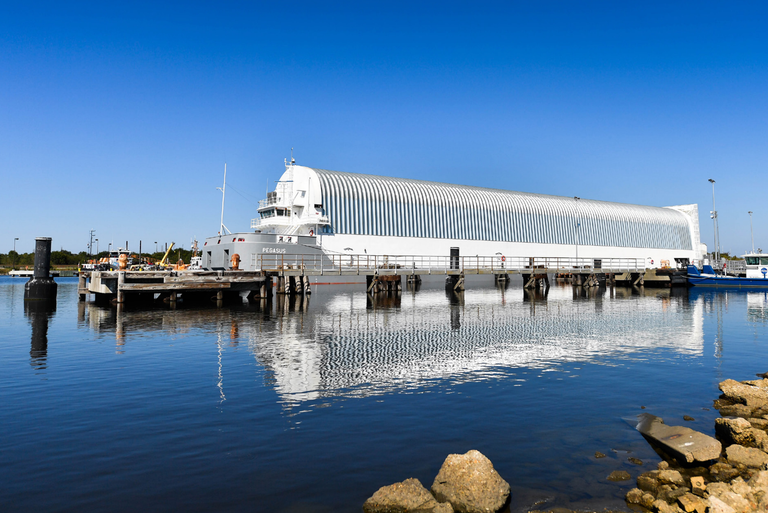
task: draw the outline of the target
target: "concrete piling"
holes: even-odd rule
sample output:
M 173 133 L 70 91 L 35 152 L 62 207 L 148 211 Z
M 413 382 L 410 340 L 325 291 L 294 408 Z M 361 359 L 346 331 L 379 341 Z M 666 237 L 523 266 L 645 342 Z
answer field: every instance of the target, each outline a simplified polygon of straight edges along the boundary
M 50 275 L 51 241 L 51 237 L 36 237 L 34 272 L 33 277 L 25 284 L 24 301 L 39 301 L 55 303 L 57 291 L 57 284 Z

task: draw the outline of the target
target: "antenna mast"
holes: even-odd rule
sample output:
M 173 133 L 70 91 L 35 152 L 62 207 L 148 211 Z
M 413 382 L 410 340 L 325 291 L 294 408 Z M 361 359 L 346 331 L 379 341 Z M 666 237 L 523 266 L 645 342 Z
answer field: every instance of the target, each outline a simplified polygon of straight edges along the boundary
M 223 187 L 217 187 L 217 189 L 222 191 L 222 206 L 221 211 L 220 234 L 231 233 L 228 228 L 224 225 L 223 221 L 224 209 L 225 191 L 226 185 L 226 164 L 225 162 L 224 174 L 224 178 Z

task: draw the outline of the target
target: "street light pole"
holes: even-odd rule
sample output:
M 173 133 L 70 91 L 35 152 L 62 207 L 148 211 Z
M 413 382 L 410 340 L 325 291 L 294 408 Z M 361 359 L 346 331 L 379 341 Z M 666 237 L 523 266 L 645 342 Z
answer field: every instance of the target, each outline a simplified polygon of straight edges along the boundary
M 715 190 L 714 188 L 715 180 L 711 178 L 707 180 L 712 183 L 713 201 L 713 209 L 711 212 L 711 217 L 713 220 L 714 234 L 715 256 L 716 264 L 719 263 L 720 256 L 719 239 L 717 213 L 715 206 Z
M 750 222 L 751 242 L 751 252 L 753 253 L 755 252 L 754 247 L 754 238 L 753 231 L 752 216 L 753 212 L 748 210 L 748 214 L 750 215 Z
M 11 265 L 12 269 L 15 265 L 16 255 L 16 248 L 15 250 L 16 241 L 20 239 L 17 237 L 15 237 L 13 243 L 13 252 L 14 250 L 13 261 L 12 260 Z
M 96 237 L 95 241 L 97 245 L 97 250 L 96 254 L 98 255 L 99 251 L 99 239 L 97 238 Z

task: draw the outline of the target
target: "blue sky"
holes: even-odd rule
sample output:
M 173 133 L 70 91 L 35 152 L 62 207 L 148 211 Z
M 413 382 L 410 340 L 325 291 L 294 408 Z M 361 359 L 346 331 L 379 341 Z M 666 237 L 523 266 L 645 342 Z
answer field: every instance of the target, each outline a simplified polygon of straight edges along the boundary
M 750 248 L 749 210 L 753 210 L 755 245 L 768 249 L 768 208 L 765 195 L 768 122 L 768 4 L 696 2 L 442 2 L 312 2 L 174 3 L 0 3 L 0 193 L 0 253 L 11 250 L 16 236 L 18 252 L 33 251 L 34 236 L 52 236 L 54 249 L 85 250 L 90 229 L 95 229 L 101 250 L 109 243 L 154 249 L 154 242 L 175 242 L 189 248 L 192 236 L 201 239 L 218 231 L 224 162 L 228 171 L 225 223 L 232 231 L 249 229 L 258 201 L 279 177 L 292 146 L 299 165 L 647 205 L 699 204 L 703 241 L 712 246 L 712 188 L 706 179 L 715 178 L 722 250 L 740 253 Z

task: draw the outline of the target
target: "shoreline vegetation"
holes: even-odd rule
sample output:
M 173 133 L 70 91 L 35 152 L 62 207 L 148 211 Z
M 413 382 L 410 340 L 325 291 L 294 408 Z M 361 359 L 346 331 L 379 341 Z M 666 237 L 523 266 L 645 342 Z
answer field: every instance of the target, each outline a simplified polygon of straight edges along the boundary
M 78 266 L 91 260 L 97 260 L 109 256 L 109 251 L 101 251 L 97 254 L 90 255 L 86 252 L 74 253 L 63 249 L 51 252 L 51 270 L 77 270 Z M 0 253 L 0 275 L 7 275 L 12 269 L 34 269 L 34 252 L 28 253 L 18 253 L 10 250 L 7 254 Z M 189 264 L 193 251 L 181 248 L 174 248 L 168 255 L 175 262 L 180 259 Z M 165 250 L 154 252 L 141 252 L 141 260 L 157 261 L 161 260 L 165 253 Z M 138 259 L 138 252 L 130 252 Z
M 737 382 L 729 378 L 718 385 L 722 395 L 713 402 L 721 417 L 715 421 L 715 438 L 684 427 L 667 425 L 659 418 L 645 414 L 638 417 L 638 430 L 662 459 L 655 470 L 637 476 L 637 485 L 626 494 L 627 511 L 661 513 L 755 513 L 768 511 L 768 379 L 768 373 L 756 375 L 760 379 Z M 563 507 L 548 509 L 529 509 L 515 502 L 508 483 L 497 473 L 489 459 L 477 451 L 472 450 L 462 455 L 452 454 L 447 457 L 429 491 L 415 478 L 380 488 L 363 505 L 363 513 L 489 513 L 526 510 L 530 513 L 613 513 L 607 510 L 598 511 L 573 510 Z M 631 478 L 628 473 L 614 472 L 603 478 L 612 481 L 624 481 Z M 598 452 L 596 458 L 605 456 Z

